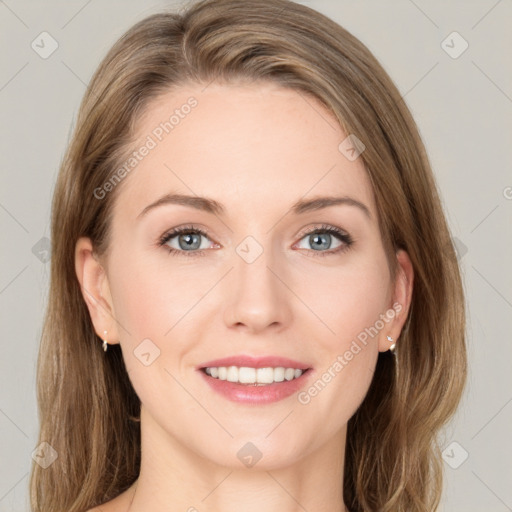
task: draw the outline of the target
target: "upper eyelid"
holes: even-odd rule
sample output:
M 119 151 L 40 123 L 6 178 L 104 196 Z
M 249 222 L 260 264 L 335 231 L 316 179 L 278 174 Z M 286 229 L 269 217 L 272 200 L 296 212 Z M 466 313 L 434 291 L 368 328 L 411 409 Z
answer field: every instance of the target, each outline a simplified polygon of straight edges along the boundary
M 171 229 L 163 234 L 160 238 L 160 240 L 167 238 L 166 244 L 171 239 L 172 239 L 187 231 L 196 232 L 203 236 L 207 237 L 212 242 L 218 244 L 211 236 L 208 232 L 208 230 L 199 226 L 191 225 L 184 225 Z M 335 231 L 334 235 L 344 235 L 347 237 L 351 238 L 351 235 L 345 230 L 336 226 L 324 223 L 305 228 L 296 235 L 300 240 L 305 237 L 318 231 L 321 232 L 331 230 Z M 198 252 L 206 249 L 200 249 L 190 252 Z
M 301 238 L 317 231 L 327 231 L 332 230 L 339 233 L 344 235 L 349 236 L 349 233 L 345 230 L 336 226 L 324 223 L 324 224 L 313 227 L 306 228 L 303 230 L 301 230 L 297 236 L 301 237 Z

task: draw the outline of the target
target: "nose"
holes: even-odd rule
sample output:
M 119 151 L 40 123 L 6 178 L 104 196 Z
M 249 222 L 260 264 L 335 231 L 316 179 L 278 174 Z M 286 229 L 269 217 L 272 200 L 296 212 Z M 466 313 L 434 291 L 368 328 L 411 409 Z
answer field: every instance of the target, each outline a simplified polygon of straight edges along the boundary
M 286 272 L 276 262 L 272 256 L 270 249 L 265 249 L 254 261 L 250 262 L 237 254 L 234 258 L 234 267 L 225 283 L 224 297 L 227 298 L 224 313 L 224 321 L 229 328 L 234 328 L 253 334 L 261 333 L 267 329 L 271 329 L 275 332 L 282 330 L 289 324 L 292 316 L 290 301 L 293 295 L 286 281 Z

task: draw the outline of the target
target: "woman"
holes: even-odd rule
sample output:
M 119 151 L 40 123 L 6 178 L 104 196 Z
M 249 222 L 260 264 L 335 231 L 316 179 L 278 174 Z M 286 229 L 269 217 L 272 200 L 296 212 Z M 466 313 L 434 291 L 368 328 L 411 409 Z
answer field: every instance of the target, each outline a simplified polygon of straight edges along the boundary
M 82 104 L 75 131 L 57 181 L 52 212 L 53 247 L 50 297 L 38 363 L 38 392 L 41 422 L 40 441 L 48 443 L 58 456 L 46 468 L 34 463 L 31 480 L 33 510 L 127 512 L 171 510 L 208 511 L 434 511 L 442 491 L 442 464 L 436 435 L 457 409 L 466 378 L 463 293 L 457 262 L 426 153 L 414 122 L 393 83 L 365 46 L 333 21 L 307 7 L 284 0 L 204 0 L 177 14 L 155 14 L 136 24 L 111 49 L 94 76 Z

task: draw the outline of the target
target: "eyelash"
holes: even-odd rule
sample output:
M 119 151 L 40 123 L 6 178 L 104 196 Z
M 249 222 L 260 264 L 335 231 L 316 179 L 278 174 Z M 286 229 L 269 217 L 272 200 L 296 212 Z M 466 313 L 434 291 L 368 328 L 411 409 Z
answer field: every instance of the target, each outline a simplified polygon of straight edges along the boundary
M 345 244 L 333 250 L 323 251 L 315 251 L 311 249 L 305 249 L 313 252 L 317 256 L 322 257 L 345 252 L 352 246 L 353 240 L 351 236 L 338 228 L 328 225 L 322 225 L 302 234 L 300 240 L 310 235 L 320 233 L 327 233 L 333 235 Z M 203 236 L 209 238 L 208 234 L 199 227 L 192 225 L 187 225 L 179 228 L 175 228 L 163 234 L 158 241 L 158 246 L 162 247 L 166 245 L 168 241 L 177 236 L 183 234 L 198 234 Z M 185 257 L 196 257 L 205 256 L 208 249 L 204 249 L 189 251 L 178 250 L 167 246 L 166 249 L 172 255 L 185 255 Z

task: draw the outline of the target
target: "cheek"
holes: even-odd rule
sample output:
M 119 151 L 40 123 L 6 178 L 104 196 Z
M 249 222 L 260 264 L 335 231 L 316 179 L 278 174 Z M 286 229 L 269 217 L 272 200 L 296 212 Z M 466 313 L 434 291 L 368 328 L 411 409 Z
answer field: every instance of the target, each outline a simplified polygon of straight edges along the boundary
M 130 334 L 134 342 L 146 338 L 162 340 L 173 328 L 176 324 L 186 317 L 187 313 L 200 297 L 208 291 L 211 279 L 201 277 L 172 260 L 172 256 L 160 258 L 156 261 L 142 254 L 116 260 L 120 262 L 112 270 L 109 277 L 112 283 L 111 288 L 115 310 L 116 318 Z M 186 284 L 193 283 L 193 287 Z M 204 282 L 204 286 L 199 285 Z
M 116 319 L 122 327 L 119 332 L 124 361 L 132 383 L 138 396 L 144 404 L 151 404 L 152 412 L 162 407 L 160 401 L 165 395 L 167 403 L 173 403 L 176 407 L 185 408 L 189 406 L 186 395 L 171 375 L 175 375 L 181 381 L 180 366 L 191 345 L 191 337 L 184 334 L 197 324 L 193 306 L 198 303 L 202 295 L 206 294 L 212 282 L 207 276 L 197 276 L 194 280 L 192 273 L 163 253 L 163 258 L 152 258 L 146 253 L 132 250 L 127 257 L 112 254 L 112 260 L 117 263 L 111 266 L 109 276 Z M 197 285 L 204 282 L 204 286 Z
M 321 319 L 334 332 L 330 332 L 318 323 L 319 329 L 315 338 L 317 361 L 316 375 L 308 387 L 301 391 L 297 398 L 304 415 L 304 422 L 309 422 L 308 418 L 323 418 L 322 431 L 325 436 L 335 435 L 339 430 L 341 425 L 346 424 L 361 404 L 370 386 L 378 355 L 377 336 L 379 332 L 381 314 L 385 313 L 389 281 L 389 277 L 380 262 L 369 261 L 364 264 L 337 273 L 332 272 L 327 293 L 320 293 L 314 288 L 309 286 L 312 307 L 321 314 Z
M 325 342 L 325 348 L 331 352 L 342 350 L 362 332 L 376 324 L 387 305 L 390 287 L 390 282 L 384 254 L 377 252 L 367 257 L 359 257 L 356 263 L 341 266 L 337 269 L 331 268 L 321 270 L 321 274 L 317 273 L 309 274 L 308 278 L 303 281 L 301 287 L 304 299 L 318 319 L 317 325 L 322 328 L 323 336 L 318 337 Z

